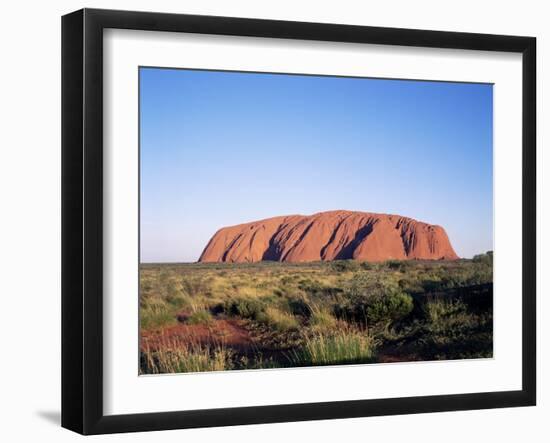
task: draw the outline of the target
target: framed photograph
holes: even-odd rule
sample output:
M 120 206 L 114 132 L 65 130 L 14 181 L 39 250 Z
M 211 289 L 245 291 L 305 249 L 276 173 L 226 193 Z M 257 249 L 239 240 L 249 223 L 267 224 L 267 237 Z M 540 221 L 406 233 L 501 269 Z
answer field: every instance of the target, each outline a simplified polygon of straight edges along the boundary
M 93 434 L 536 405 L 536 262 L 535 38 L 523 37 L 202 16 L 83 9 L 62 18 L 62 426 L 83 434 Z

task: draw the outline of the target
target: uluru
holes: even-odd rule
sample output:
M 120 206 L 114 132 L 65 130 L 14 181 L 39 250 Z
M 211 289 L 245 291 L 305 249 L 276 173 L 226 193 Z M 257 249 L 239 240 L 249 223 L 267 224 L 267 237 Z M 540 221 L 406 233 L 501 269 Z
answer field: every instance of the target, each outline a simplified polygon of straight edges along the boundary
M 345 259 L 377 262 L 391 259 L 404 260 L 420 259 L 427 260 L 454 260 L 458 258 L 443 227 L 422 222 L 404 216 L 353 211 L 338 210 L 317 213 L 312 215 L 296 215 L 280 216 L 222 228 L 217 231 L 210 240 L 199 258 L 199 262 L 221 262 L 240 263 L 266 261 L 297 262 L 326 261 Z

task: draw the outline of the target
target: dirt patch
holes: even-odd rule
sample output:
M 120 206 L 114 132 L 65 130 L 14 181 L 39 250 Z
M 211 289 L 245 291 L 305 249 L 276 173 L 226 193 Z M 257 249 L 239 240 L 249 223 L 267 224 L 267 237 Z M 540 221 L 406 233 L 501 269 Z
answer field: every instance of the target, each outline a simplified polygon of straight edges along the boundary
M 217 319 L 208 324 L 198 324 L 194 325 L 186 324 L 179 324 L 158 330 L 141 332 L 141 340 L 140 347 L 142 351 L 146 349 L 153 351 L 165 346 L 169 344 L 222 346 L 231 348 L 236 350 L 243 351 L 255 346 L 255 342 L 242 321 L 234 319 Z
M 384 346 L 379 349 L 377 353 L 377 362 L 380 363 L 409 362 L 416 361 L 420 361 L 423 359 L 411 350 L 401 347 L 391 346 Z
M 384 354 L 378 354 L 377 357 L 377 362 L 380 363 L 391 363 L 404 362 L 421 361 L 421 360 L 418 356 L 410 355 L 403 355 L 403 356 Z

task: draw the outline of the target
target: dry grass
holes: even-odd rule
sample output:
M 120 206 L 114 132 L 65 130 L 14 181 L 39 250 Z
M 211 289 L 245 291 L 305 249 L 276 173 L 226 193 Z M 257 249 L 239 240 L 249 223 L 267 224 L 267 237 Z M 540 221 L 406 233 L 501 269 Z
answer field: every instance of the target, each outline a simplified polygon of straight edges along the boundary
M 293 315 L 289 313 L 283 311 L 275 307 L 268 306 L 263 313 L 259 316 L 259 321 L 268 325 L 272 327 L 276 330 L 280 332 L 286 332 L 296 330 L 300 327 L 300 323 L 297 318 Z
M 329 309 L 323 307 L 311 306 L 311 316 L 309 320 L 309 325 L 313 330 L 317 332 L 321 332 L 335 330 L 338 325 L 337 319 L 333 316 Z
M 308 366 L 361 363 L 367 363 L 372 361 L 374 356 L 374 339 L 364 332 L 351 330 L 344 330 L 331 334 L 315 334 L 310 337 L 306 337 L 302 348 L 291 355 L 291 359 L 296 366 Z
M 231 360 L 233 355 L 232 351 L 220 345 L 213 347 L 192 344 L 173 339 L 169 342 L 164 343 L 158 350 L 145 349 L 141 354 L 142 363 L 141 368 L 142 373 L 151 374 L 171 373 L 194 372 L 217 371 L 232 369 L 233 365 Z

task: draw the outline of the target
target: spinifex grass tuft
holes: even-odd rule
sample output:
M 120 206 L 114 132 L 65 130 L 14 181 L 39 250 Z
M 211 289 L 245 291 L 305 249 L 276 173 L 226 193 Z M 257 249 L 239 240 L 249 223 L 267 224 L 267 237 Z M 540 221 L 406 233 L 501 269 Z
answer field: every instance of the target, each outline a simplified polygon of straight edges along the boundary
M 293 352 L 290 356 L 293 363 L 298 366 L 307 366 L 341 364 L 367 363 L 372 361 L 374 356 L 374 342 L 372 338 L 364 332 L 354 331 L 342 331 L 332 334 L 316 334 L 311 337 L 306 337 L 303 347 Z
M 141 373 L 148 374 L 174 373 L 191 372 L 218 371 L 233 369 L 232 356 L 232 351 L 220 345 L 216 346 L 203 346 L 196 344 L 184 343 L 178 340 L 172 340 L 169 342 L 165 343 L 156 350 L 146 349 L 142 351 L 141 360 Z
M 297 330 L 300 326 L 300 323 L 295 316 L 289 313 L 283 311 L 275 307 L 267 307 L 263 313 L 259 317 L 259 321 L 268 325 L 280 332 L 285 332 L 293 330 Z

